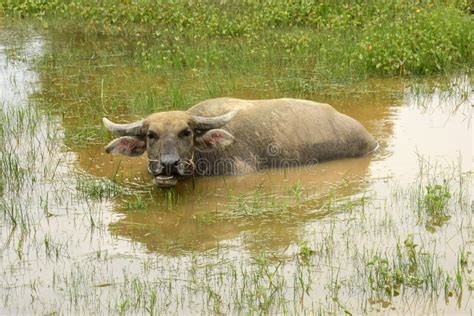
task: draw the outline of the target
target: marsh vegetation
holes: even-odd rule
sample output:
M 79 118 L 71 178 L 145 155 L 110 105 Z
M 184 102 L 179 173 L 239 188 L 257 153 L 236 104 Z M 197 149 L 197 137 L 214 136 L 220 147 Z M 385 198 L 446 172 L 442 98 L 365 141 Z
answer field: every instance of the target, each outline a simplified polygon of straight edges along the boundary
M 418 2 L 407 1 L 318 3 L 307 1 L 197 1 L 193 2 L 8 0 L 0 3 L 0 160 L 0 220 L 2 251 L 1 314 L 217 314 L 362 314 L 371 313 L 426 314 L 473 313 L 472 294 L 474 287 L 473 223 L 472 116 L 474 97 L 472 79 L 474 29 L 468 1 Z M 110 140 L 99 119 L 106 115 L 118 121 L 134 120 L 154 111 L 186 108 L 204 99 L 226 95 L 244 98 L 295 97 L 326 102 L 361 121 L 380 142 L 380 150 L 374 156 L 328 162 L 297 169 L 273 170 L 236 177 L 205 177 L 183 182 L 172 190 L 161 190 L 151 184 L 144 159 L 105 156 L 102 146 Z

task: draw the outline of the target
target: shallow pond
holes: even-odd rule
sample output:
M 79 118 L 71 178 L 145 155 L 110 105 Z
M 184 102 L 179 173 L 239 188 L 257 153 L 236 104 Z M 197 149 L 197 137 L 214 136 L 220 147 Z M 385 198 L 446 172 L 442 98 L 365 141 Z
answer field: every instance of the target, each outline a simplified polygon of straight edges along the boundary
M 79 35 L 56 33 L 0 21 L 0 158 L 1 227 L 2 253 L 2 314 L 209 313 L 380 313 L 415 314 L 473 313 L 472 301 L 474 257 L 472 162 L 473 156 L 472 114 L 474 101 L 472 79 L 469 75 L 413 80 L 391 79 L 371 80 L 351 85 L 331 86 L 323 93 L 285 95 L 270 87 L 263 91 L 241 78 L 206 89 L 199 80 L 178 81 L 179 74 L 151 74 L 134 65 L 126 54 L 113 53 L 113 38 L 97 43 Z M 156 189 L 147 173 L 145 158 L 126 158 L 104 154 L 103 147 L 111 137 L 99 124 L 102 116 L 125 121 L 156 111 L 187 107 L 200 100 L 222 94 L 243 98 L 300 97 L 332 104 L 336 109 L 361 121 L 380 143 L 380 150 L 368 157 L 327 162 L 303 168 L 274 170 L 232 177 L 202 177 L 180 183 L 175 190 Z M 183 83 L 183 91 L 176 87 L 176 83 Z

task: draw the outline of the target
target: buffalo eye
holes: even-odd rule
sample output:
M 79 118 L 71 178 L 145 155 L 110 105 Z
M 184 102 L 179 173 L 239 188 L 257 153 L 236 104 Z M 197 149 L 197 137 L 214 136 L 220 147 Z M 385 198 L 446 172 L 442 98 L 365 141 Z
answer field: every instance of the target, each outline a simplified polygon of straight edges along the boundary
M 179 136 L 183 138 L 188 137 L 192 135 L 192 133 L 189 129 L 185 129 L 181 131 L 179 135 Z
M 147 138 L 150 140 L 157 140 L 159 137 L 160 136 L 156 133 L 152 131 L 149 131 L 147 134 Z

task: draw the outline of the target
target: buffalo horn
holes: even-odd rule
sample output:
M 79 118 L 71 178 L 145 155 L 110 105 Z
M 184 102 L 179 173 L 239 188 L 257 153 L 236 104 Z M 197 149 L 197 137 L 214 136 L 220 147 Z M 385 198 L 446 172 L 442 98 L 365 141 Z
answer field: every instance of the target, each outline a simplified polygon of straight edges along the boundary
M 221 127 L 228 123 L 237 113 L 239 109 L 237 109 L 220 116 L 211 117 L 193 116 L 192 115 L 192 119 L 199 129 L 212 129 Z
M 114 123 L 107 119 L 108 118 L 103 118 L 103 122 L 105 126 L 108 130 L 121 136 L 142 136 L 145 134 L 143 129 L 144 121 L 145 120 L 142 120 L 134 122 L 127 124 L 120 124 Z

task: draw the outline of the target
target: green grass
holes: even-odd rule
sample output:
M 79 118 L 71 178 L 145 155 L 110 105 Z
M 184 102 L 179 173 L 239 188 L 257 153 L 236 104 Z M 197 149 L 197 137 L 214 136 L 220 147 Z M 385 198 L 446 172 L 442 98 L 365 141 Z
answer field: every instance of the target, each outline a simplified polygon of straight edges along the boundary
M 189 77 L 195 74 L 207 76 L 210 71 L 215 78 L 215 68 L 225 72 L 217 76 L 234 77 L 244 74 L 253 75 L 257 72 L 263 80 L 276 71 L 276 83 L 281 88 L 288 85 L 295 86 L 302 92 L 306 89 L 318 89 L 318 81 L 344 81 L 375 75 L 403 75 L 436 73 L 473 66 L 474 20 L 468 15 L 469 1 L 439 1 L 419 3 L 399 0 L 363 2 L 345 1 L 321 3 L 300 0 L 286 1 L 262 1 L 224 2 L 211 0 L 190 2 L 184 1 L 139 1 L 129 2 L 76 0 L 72 1 L 54 1 L 34 0 L 26 1 L 7 0 L 0 7 L 5 15 L 16 18 L 30 18 L 42 21 L 44 27 L 60 27 L 64 32 L 100 39 L 104 36 L 113 36 L 117 46 L 122 46 L 121 52 L 131 56 L 133 61 L 152 71 L 163 73 L 179 71 Z

